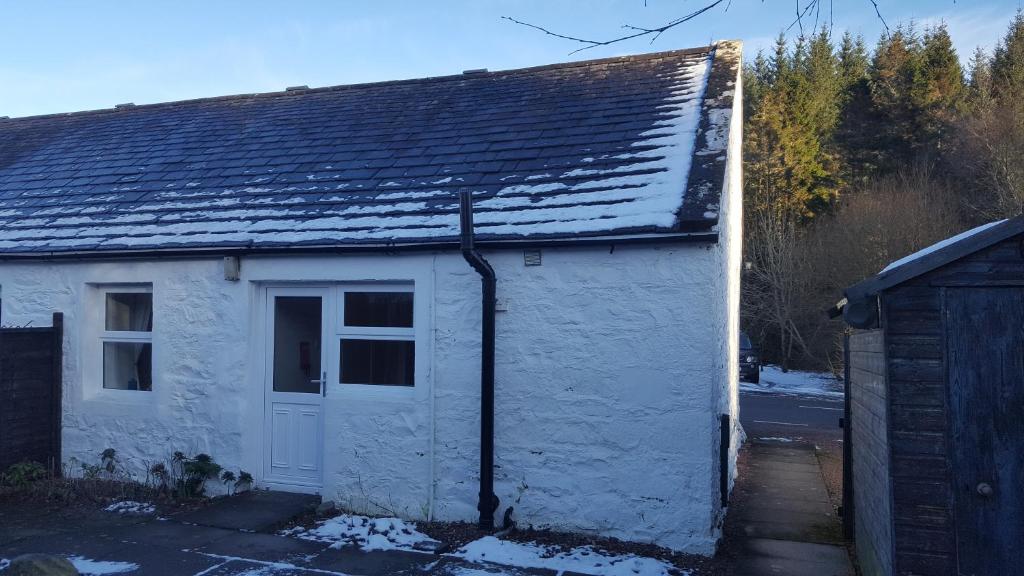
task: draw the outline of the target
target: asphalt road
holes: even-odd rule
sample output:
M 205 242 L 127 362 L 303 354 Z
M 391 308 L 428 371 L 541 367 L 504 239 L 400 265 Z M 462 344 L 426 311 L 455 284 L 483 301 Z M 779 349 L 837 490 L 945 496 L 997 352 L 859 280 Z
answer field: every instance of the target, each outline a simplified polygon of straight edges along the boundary
M 842 437 L 842 430 L 838 427 L 839 420 L 843 415 L 843 401 L 839 399 L 825 399 L 814 397 L 740 392 L 740 420 L 749 438 L 774 437 L 813 441 L 820 440 L 840 441 Z

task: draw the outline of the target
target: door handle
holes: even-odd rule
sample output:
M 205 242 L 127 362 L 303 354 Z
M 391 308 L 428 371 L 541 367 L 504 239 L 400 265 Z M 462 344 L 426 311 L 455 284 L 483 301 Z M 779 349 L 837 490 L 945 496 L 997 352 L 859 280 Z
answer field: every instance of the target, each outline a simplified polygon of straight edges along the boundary
M 321 379 L 316 379 L 310 380 L 310 383 L 317 383 L 320 387 L 321 393 L 323 397 L 326 397 L 326 384 L 327 382 L 325 370 L 322 374 Z

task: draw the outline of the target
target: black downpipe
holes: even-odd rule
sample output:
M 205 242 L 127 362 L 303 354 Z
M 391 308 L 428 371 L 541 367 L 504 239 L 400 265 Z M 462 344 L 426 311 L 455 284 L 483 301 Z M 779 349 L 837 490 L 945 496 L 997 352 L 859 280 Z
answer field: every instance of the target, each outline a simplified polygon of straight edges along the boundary
M 482 283 L 482 339 L 481 362 L 481 427 L 480 450 L 479 527 L 484 530 L 492 531 L 494 527 L 494 514 L 499 506 L 499 499 L 494 493 L 494 380 L 495 343 L 496 276 L 494 270 L 484 257 L 477 251 L 474 244 L 472 196 L 470 191 L 462 190 L 460 194 L 460 216 L 461 250 L 466 261 L 480 274 Z

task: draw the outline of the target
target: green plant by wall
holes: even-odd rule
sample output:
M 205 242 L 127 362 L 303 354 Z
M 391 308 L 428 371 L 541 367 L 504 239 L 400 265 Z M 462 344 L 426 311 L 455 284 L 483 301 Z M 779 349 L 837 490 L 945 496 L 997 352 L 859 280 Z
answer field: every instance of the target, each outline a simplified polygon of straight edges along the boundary
M 24 488 L 34 483 L 47 477 L 47 472 L 43 465 L 36 462 L 27 461 L 11 465 L 2 475 L 2 479 L 3 483 L 14 488 Z

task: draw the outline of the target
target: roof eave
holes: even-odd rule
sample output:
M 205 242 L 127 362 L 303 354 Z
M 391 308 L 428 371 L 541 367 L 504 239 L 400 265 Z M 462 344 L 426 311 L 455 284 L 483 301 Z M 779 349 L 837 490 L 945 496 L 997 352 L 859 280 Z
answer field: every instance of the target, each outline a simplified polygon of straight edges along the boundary
M 316 254 L 338 254 L 377 253 L 386 254 L 460 250 L 460 243 L 456 240 L 433 242 L 405 242 L 370 244 L 304 245 L 276 246 L 214 246 L 182 248 L 157 248 L 37 252 L 0 252 L 0 261 L 102 260 L 176 258 L 204 258 L 208 257 Z M 475 242 L 479 247 L 488 250 L 546 248 L 571 248 L 592 246 L 673 244 L 690 243 L 717 243 L 720 237 L 716 230 L 654 234 L 616 235 L 575 238 L 553 238 L 494 240 L 482 240 Z

